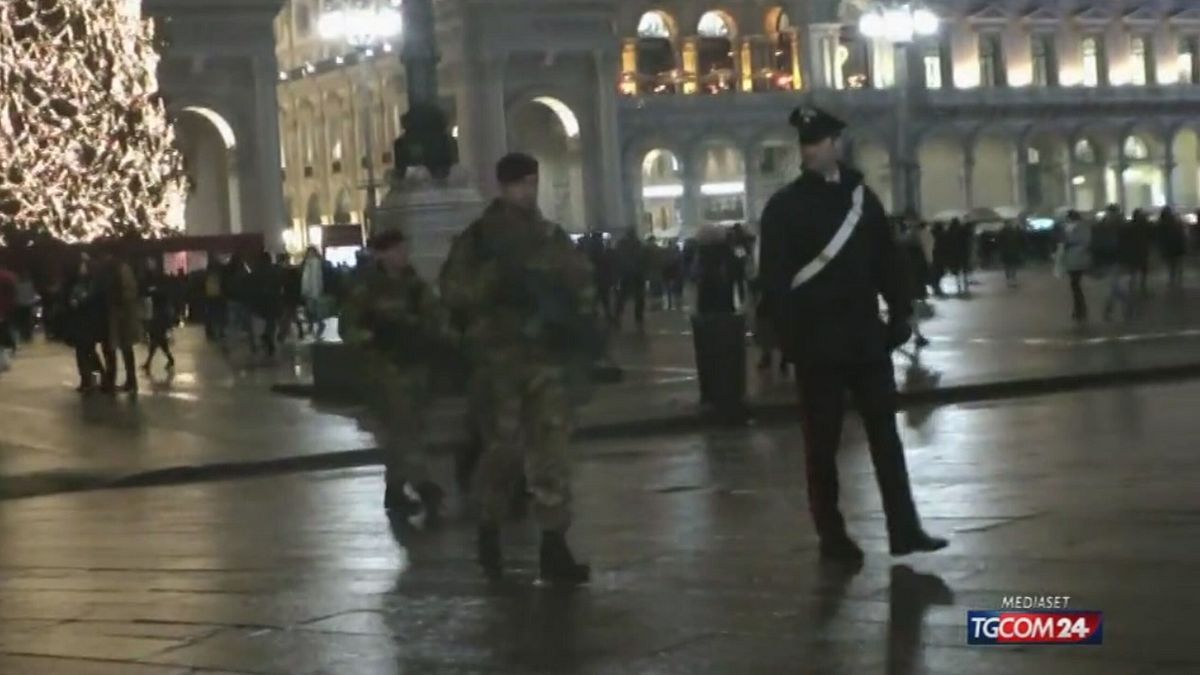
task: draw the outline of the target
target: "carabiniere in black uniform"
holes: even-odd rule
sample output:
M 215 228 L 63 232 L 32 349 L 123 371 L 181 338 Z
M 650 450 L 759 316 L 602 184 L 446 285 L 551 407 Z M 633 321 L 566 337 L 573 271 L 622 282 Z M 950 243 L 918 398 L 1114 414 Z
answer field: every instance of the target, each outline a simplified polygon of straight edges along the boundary
M 886 515 L 892 555 L 942 549 L 947 542 L 924 533 L 913 501 L 902 445 L 896 426 L 896 389 L 891 352 L 910 338 L 911 295 L 900 256 L 881 201 L 864 183 L 862 174 L 844 165 L 821 174 L 806 167 L 799 178 L 773 195 L 761 218 L 760 272 L 765 296 L 763 308 L 780 332 L 784 352 L 795 365 L 806 450 L 808 499 L 825 558 L 860 561 L 864 554 L 848 535 L 838 505 L 837 450 L 839 446 L 848 390 L 865 426 Z M 803 107 L 792 114 L 791 123 L 798 129 L 802 147 L 837 141 L 845 123 L 822 111 Z M 888 308 L 887 323 L 880 316 L 878 297 L 882 296 Z

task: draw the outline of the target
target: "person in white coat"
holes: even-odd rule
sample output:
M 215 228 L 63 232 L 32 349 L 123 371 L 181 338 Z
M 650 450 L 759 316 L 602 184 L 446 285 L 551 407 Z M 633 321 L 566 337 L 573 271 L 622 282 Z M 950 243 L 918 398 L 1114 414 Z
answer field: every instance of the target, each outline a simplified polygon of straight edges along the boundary
M 1086 222 L 1077 211 L 1071 210 L 1067 215 L 1063 227 L 1063 239 L 1061 245 L 1061 268 L 1069 277 L 1073 300 L 1073 319 L 1081 322 L 1087 319 L 1087 304 L 1082 288 L 1082 276 L 1093 267 L 1092 244 L 1092 229 L 1090 223 Z
M 303 302 L 309 330 L 319 341 L 323 335 L 325 327 L 324 309 L 322 305 L 322 299 L 324 295 L 324 260 L 317 248 L 310 246 L 306 252 L 301 268 L 301 295 Z

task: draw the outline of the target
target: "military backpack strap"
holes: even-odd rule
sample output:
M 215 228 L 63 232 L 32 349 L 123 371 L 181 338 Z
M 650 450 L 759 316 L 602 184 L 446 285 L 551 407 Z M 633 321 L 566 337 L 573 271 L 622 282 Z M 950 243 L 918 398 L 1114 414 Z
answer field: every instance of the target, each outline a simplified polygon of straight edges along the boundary
M 864 186 L 860 184 L 855 189 L 852 195 L 851 207 L 841 225 L 824 249 L 811 261 L 799 270 L 793 278 L 791 284 L 791 289 L 795 290 L 812 279 L 818 274 L 838 255 L 855 231 L 863 213 Z

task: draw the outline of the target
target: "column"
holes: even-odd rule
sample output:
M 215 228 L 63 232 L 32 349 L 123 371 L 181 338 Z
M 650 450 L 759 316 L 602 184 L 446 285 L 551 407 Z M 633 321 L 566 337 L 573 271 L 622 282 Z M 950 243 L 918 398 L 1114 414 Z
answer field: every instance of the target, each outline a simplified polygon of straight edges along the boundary
M 1116 203 L 1124 210 L 1127 203 L 1127 190 L 1125 180 L 1125 174 L 1129 167 L 1129 162 L 1125 150 L 1124 137 L 1118 141 L 1117 155 L 1116 178 L 1116 186 L 1117 190 L 1116 199 Z
M 458 122 L 460 129 L 459 140 L 462 164 L 468 171 L 475 185 L 484 196 L 495 194 L 494 166 L 496 161 L 507 152 L 507 127 L 504 100 L 504 84 L 507 56 L 491 54 L 479 54 L 464 61 L 464 85 L 459 88 Z
M 1027 179 L 1029 171 L 1028 148 L 1023 140 L 1018 140 L 1016 150 L 1016 160 L 1014 168 L 1014 188 L 1013 197 L 1015 206 L 1024 209 L 1027 203 Z
M 1064 193 L 1067 198 L 1067 206 L 1072 209 L 1076 209 L 1078 204 L 1077 187 L 1074 180 L 1074 159 L 1073 152 L 1074 142 L 1069 144 L 1064 156 L 1063 164 L 1066 184 Z
M 686 78 L 683 84 L 683 93 L 688 94 L 695 94 L 698 89 L 697 77 L 699 68 L 697 38 L 695 37 L 688 37 L 683 40 L 681 51 L 681 66 Z
M 740 83 L 739 91 L 748 92 L 753 92 L 753 80 L 756 70 L 753 57 L 754 53 L 754 43 L 761 39 L 757 36 L 745 36 L 741 38 L 740 56 L 736 76 Z
M 916 164 L 911 136 L 910 120 L 912 111 L 910 71 L 908 61 L 909 45 L 897 45 L 894 49 L 894 57 L 897 104 L 896 109 L 895 145 L 896 159 L 899 165 L 897 190 L 893 193 L 896 213 L 906 213 L 917 208 L 919 191 L 914 184 L 914 175 Z
M 632 223 L 632 219 L 624 204 L 624 193 L 621 182 L 621 166 L 620 143 L 617 125 L 617 109 L 614 83 L 619 74 L 617 54 L 609 51 L 594 51 L 593 56 L 597 79 L 598 104 L 597 108 L 603 203 L 601 208 L 603 222 L 590 224 L 597 227 L 604 226 L 611 228 Z
M 683 237 L 693 236 L 701 224 L 700 193 L 700 174 L 698 165 L 700 160 L 695 147 L 685 147 L 685 153 L 682 159 L 681 176 L 684 186 L 684 190 L 682 211 L 683 221 L 681 231 Z
M 809 28 L 809 39 L 808 49 L 811 74 L 808 81 L 809 88 L 838 88 L 837 84 L 839 77 L 837 72 L 836 53 L 840 24 L 812 24 Z
M 791 64 L 792 86 L 792 90 L 803 90 L 812 75 L 802 72 L 801 64 L 803 59 L 800 54 L 800 50 L 799 37 L 797 32 L 794 28 L 787 36 L 791 46 L 792 60 Z
M 241 172 L 242 181 L 240 198 L 235 200 L 231 194 L 231 203 L 250 209 L 249 214 L 230 214 L 234 225 L 239 221 L 251 223 L 263 232 L 265 247 L 271 251 L 283 250 L 282 232 L 290 225 L 286 222 L 280 166 L 280 140 L 277 89 L 279 68 L 273 47 L 258 52 L 254 59 L 254 102 L 253 117 L 256 139 L 238 138 L 239 144 L 250 144 L 257 150 L 251 170 L 253 177 Z
M 1173 179 L 1175 170 L 1177 166 L 1173 144 L 1169 137 L 1164 141 L 1163 178 L 1165 184 L 1164 195 L 1166 204 L 1170 206 L 1174 206 L 1176 197 L 1175 184 Z
M 974 144 L 969 142 L 964 146 L 963 153 L 963 183 L 965 199 L 965 206 L 968 211 L 976 207 L 975 201 L 974 174 L 976 162 Z

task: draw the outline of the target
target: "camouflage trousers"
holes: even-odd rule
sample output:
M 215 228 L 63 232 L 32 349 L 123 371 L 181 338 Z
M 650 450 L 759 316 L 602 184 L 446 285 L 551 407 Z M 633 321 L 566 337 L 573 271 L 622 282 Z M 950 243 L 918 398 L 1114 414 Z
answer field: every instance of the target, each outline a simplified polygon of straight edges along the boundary
M 483 523 L 500 524 L 509 517 L 514 488 L 523 474 L 533 499 L 535 516 L 543 530 L 565 531 L 570 524 L 571 497 L 568 446 L 572 420 L 572 407 L 562 368 L 542 367 L 480 369 L 472 385 L 472 397 L 483 446 L 475 477 L 475 490 Z
M 389 364 L 372 363 L 370 374 L 371 380 L 366 391 L 366 413 L 361 420 L 362 426 L 374 435 L 384 459 L 388 484 L 401 480 L 416 482 L 428 479 L 429 472 L 425 433 L 426 412 L 430 395 L 427 372 L 423 369 L 401 369 Z

